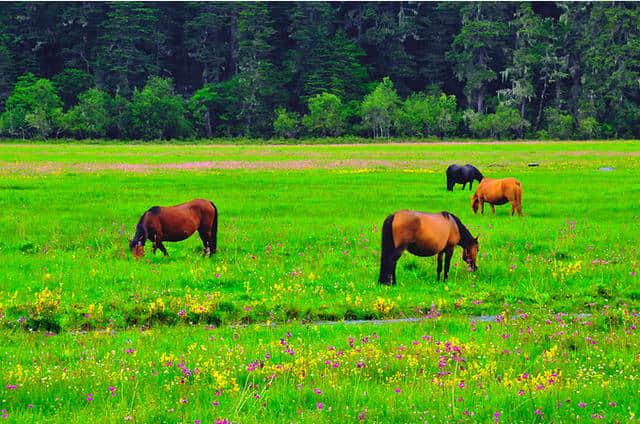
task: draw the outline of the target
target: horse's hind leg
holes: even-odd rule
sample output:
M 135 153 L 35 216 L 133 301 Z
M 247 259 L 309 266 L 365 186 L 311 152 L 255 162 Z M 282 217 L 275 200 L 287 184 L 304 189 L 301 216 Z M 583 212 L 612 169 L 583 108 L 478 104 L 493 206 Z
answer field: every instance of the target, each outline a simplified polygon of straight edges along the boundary
M 439 252 L 437 256 L 437 281 L 441 280 L 440 279 L 440 275 L 442 271 L 442 260 L 443 252 Z
M 403 252 L 406 248 L 406 246 L 402 246 L 397 248 L 393 251 L 391 259 L 392 271 L 392 284 L 395 285 L 397 281 L 396 278 L 396 269 L 397 263 Z
M 492 204 L 490 204 L 492 210 L 492 214 L 496 215 L 495 214 L 495 206 Z
M 204 249 L 203 256 L 211 255 L 215 252 L 215 248 L 210 229 L 208 229 L 205 227 L 201 227 L 198 231 L 201 239 L 203 243 Z
M 467 183 L 465 182 L 464 181 L 462 188 L 463 191 L 465 188 Z

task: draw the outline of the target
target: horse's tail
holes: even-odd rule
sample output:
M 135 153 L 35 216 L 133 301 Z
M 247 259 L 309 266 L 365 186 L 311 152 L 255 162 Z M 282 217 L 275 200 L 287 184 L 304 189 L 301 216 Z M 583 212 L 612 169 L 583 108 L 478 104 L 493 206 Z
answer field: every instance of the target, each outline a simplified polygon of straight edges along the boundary
M 393 214 L 387 217 L 384 222 L 382 228 L 381 257 L 380 273 L 379 278 L 379 283 L 386 284 L 391 284 L 391 272 L 390 268 L 392 259 L 392 255 L 395 248 L 393 237 L 393 232 L 392 227 L 394 216 Z
M 210 253 L 215 253 L 217 249 L 217 241 L 218 221 L 218 217 L 219 213 L 218 209 L 214 203 L 210 201 L 210 202 L 214 209 L 214 216 L 212 222 L 211 232 L 212 236 L 212 252 Z
M 520 182 L 516 180 L 515 194 L 516 204 L 516 208 L 520 216 L 521 214 L 522 216 L 522 205 L 521 201 L 522 197 L 522 187 Z

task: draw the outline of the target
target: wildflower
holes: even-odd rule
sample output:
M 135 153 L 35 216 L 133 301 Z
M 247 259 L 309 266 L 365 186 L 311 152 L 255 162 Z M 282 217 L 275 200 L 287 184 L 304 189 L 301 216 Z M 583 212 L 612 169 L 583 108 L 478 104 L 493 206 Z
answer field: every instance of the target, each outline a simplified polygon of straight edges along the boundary
M 216 419 L 215 424 L 229 424 L 229 420 L 225 418 L 226 419 Z
M 320 389 L 316 388 L 313 389 L 313 390 L 316 395 L 321 395 L 322 393 L 322 391 Z
M 219 404 L 219 401 L 212 401 L 212 406 L 215 407 L 219 406 L 220 402 Z
M 178 314 L 180 317 L 184 317 L 186 313 L 184 309 L 181 309 L 178 313 Z
M 319 402 L 318 402 L 316 406 L 318 410 L 323 410 L 324 406 L 323 403 Z
M 187 404 L 189 402 L 187 398 L 182 398 L 178 401 L 182 404 Z
M 6 389 L 10 390 L 14 390 L 17 389 L 17 385 L 9 384 L 7 386 L 6 384 Z
M 544 414 L 541 409 L 542 408 L 538 408 L 534 411 L 534 415 L 535 414 L 539 416 L 543 419 L 544 419 Z
M 5 409 L 2 409 L 1 411 L 2 417 L 3 419 L 7 419 L 8 417 L 8 415 Z
M 33 409 L 33 404 L 28 404 L 27 407 L 29 409 Z
M 22 316 L 18 319 L 18 323 L 22 324 L 23 323 L 27 320 L 26 319 L 24 316 Z
M 92 393 L 88 393 L 87 396 L 87 402 L 90 403 L 93 401 L 93 397 Z
M 609 406 L 614 407 L 618 406 L 617 405 L 617 403 L 613 401 L 609 403 Z
M 367 410 L 365 407 L 358 415 L 358 420 L 363 421 L 365 421 L 366 420 Z
M 495 422 L 499 422 L 500 420 L 501 413 L 497 411 L 493 413 L 494 420 Z
M 464 380 L 462 380 L 458 383 L 458 387 L 460 388 L 464 388 L 465 385 Z
M 525 392 L 521 389 L 518 391 L 518 394 L 519 396 L 523 396 Z
M 201 424 L 201 420 L 197 419 L 195 419 L 194 422 L 194 424 Z
M 395 388 L 395 390 L 394 390 L 396 394 L 398 394 L 402 391 L 401 390 L 400 388 Z
M 587 404 L 585 402 L 581 402 L 577 405 L 581 408 L 587 407 L 586 406 Z
M 116 393 L 115 395 L 116 388 L 112 386 L 111 385 L 108 389 L 113 397 L 115 397 Z

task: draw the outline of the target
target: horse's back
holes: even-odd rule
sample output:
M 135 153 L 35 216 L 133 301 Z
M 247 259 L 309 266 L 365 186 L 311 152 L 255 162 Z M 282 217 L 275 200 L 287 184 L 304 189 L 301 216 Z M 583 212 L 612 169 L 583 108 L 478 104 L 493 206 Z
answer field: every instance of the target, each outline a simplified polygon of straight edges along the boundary
M 394 241 L 396 247 L 407 245 L 411 246 L 410 251 L 415 254 L 421 256 L 430 256 L 438 252 L 442 251 L 448 242 L 451 230 L 450 219 L 440 214 L 435 214 L 405 210 L 394 213 L 393 229 Z
M 500 179 L 496 179 L 484 178 L 480 183 L 476 192 L 480 192 L 487 201 L 494 204 L 504 204 L 508 200 L 513 200 L 517 192 L 522 190 L 521 188 L 521 184 L 516 178 L 510 177 Z

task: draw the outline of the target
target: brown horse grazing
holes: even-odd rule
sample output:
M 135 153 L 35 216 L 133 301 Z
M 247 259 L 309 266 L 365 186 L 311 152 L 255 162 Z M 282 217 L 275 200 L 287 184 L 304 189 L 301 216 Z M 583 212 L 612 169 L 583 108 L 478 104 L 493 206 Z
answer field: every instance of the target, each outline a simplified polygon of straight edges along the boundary
M 382 234 L 381 264 L 380 268 L 379 284 L 396 284 L 396 263 L 405 249 L 415 255 L 425 257 L 437 254 L 437 277 L 439 281 L 442 268 L 442 256 L 445 255 L 444 281 L 448 278 L 451 258 L 456 244 L 463 247 L 463 259 L 474 272 L 477 268 L 476 261 L 478 249 L 478 237 L 474 238 L 457 217 L 447 212 L 433 214 L 406 210 L 401 210 L 387 217 L 383 223 Z
M 153 242 L 153 254 L 159 248 L 165 256 L 168 255 L 162 241 L 172 242 L 184 240 L 191 236 L 197 229 L 204 245 L 204 255 L 216 253 L 217 246 L 218 210 L 213 202 L 203 199 L 195 199 L 189 202 L 174 206 L 166 207 L 155 206 L 146 211 L 141 217 L 137 225 L 136 232 L 130 243 L 131 252 L 136 258 L 144 255 L 144 245 L 147 238 Z
M 510 201 L 512 207 L 511 215 L 517 212 L 519 216 L 522 215 L 522 207 L 521 203 L 522 195 L 522 187 L 520 182 L 514 178 L 494 179 L 484 178 L 477 188 L 475 193 L 471 198 L 471 206 L 475 215 L 479 207 L 483 215 L 484 211 L 484 202 L 489 203 L 494 214 L 495 214 L 495 209 L 494 205 L 502 205 Z

